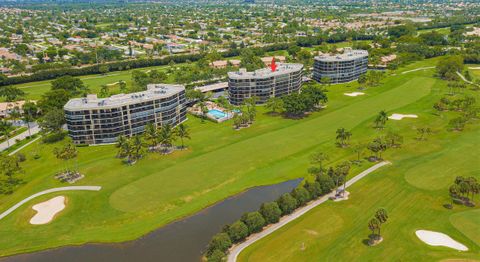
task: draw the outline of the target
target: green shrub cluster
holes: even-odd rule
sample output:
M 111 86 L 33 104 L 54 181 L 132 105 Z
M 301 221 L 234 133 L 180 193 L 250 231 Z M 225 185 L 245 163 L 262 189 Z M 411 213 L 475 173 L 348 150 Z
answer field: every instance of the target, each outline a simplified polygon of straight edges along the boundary
M 229 225 L 224 226 L 221 232 L 215 235 L 211 240 L 206 250 L 205 255 L 208 261 L 221 261 L 225 257 L 228 250 L 232 245 L 244 241 L 250 235 L 261 231 L 266 225 L 277 223 L 281 217 L 290 214 L 298 208 L 304 206 L 309 202 L 329 193 L 335 188 L 335 182 L 331 176 L 325 174 L 323 175 L 317 175 L 315 181 L 306 181 L 303 185 L 299 186 L 290 192 L 282 195 L 276 201 L 263 203 L 258 211 L 245 213 L 240 219 Z

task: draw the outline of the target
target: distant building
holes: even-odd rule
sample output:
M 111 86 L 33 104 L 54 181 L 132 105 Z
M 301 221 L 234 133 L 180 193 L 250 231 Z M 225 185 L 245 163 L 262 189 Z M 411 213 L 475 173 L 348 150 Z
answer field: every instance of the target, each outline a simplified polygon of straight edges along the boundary
M 25 103 L 25 101 L 21 100 L 22 101 L 8 102 L 0 102 L 0 117 L 3 118 L 9 117 L 11 112 L 15 109 L 16 110 L 18 110 L 18 112 L 23 113 L 23 106 Z M 31 101 L 34 102 L 36 101 Z
M 264 66 L 270 66 L 270 65 L 274 58 L 276 61 L 277 62 L 284 63 L 286 60 L 285 56 L 273 56 L 275 57 L 270 56 L 268 57 L 263 57 L 261 58 L 262 62 L 266 65 Z
M 22 59 L 23 58 L 19 55 L 15 53 L 11 52 L 10 51 L 8 48 L 0 48 L 0 59 L 9 60 L 14 60 L 21 61 Z
M 76 144 L 96 144 L 111 143 L 115 142 L 120 135 L 130 136 L 143 133 L 146 125 L 153 122 L 157 127 L 168 124 L 176 125 L 186 120 L 185 93 L 185 86 L 177 85 L 149 84 L 146 91 L 136 93 L 115 95 L 108 98 L 99 98 L 95 95 L 89 95 L 85 98 L 75 98 L 68 101 L 64 108 L 69 135 Z
M 241 61 L 239 60 L 218 60 L 210 63 L 210 66 L 214 68 L 220 69 L 222 68 L 226 68 L 229 64 L 236 67 L 240 66 Z
M 241 105 L 245 99 L 255 96 L 259 98 L 258 104 L 264 103 L 271 97 L 278 97 L 299 91 L 302 83 L 302 74 L 303 64 L 281 64 L 275 65 L 275 67 L 260 69 L 253 72 L 247 72 L 244 68 L 236 72 L 228 72 L 228 91 L 230 103 L 234 105 Z
M 314 57 L 314 64 L 313 79 L 320 82 L 322 78 L 329 77 L 332 83 L 336 83 L 349 82 L 358 79 L 359 76 L 367 72 L 368 62 L 368 51 L 364 50 L 354 50 L 346 48 L 342 54 L 333 54 L 335 55 L 325 54 Z

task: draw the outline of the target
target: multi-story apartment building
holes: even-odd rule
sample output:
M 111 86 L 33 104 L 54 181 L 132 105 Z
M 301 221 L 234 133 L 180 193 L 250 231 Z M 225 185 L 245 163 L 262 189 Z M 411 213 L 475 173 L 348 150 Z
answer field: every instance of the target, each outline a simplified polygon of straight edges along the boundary
M 271 68 L 260 69 L 253 72 L 247 72 L 244 68 L 236 72 L 228 72 L 228 91 L 230 103 L 234 105 L 241 105 L 245 99 L 255 96 L 259 99 L 256 103 L 260 104 L 264 103 L 271 97 L 279 97 L 294 92 L 298 92 L 300 89 L 302 81 L 302 74 L 303 64 L 294 64 L 280 63 Z
M 322 78 L 329 78 L 332 83 L 350 82 L 359 78 L 359 76 L 367 72 L 368 62 L 368 51 L 364 50 L 359 50 L 345 49 L 344 54 L 337 54 L 333 55 L 329 54 L 323 54 L 314 58 L 314 64 L 313 79 L 320 82 Z
M 108 98 L 99 98 L 95 95 L 89 95 L 85 98 L 75 98 L 68 101 L 64 108 L 69 135 L 76 144 L 93 144 L 112 143 L 116 141 L 117 137 L 121 135 L 130 136 L 143 133 L 145 126 L 149 123 L 154 123 L 157 127 L 168 124 L 172 125 L 176 125 L 186 120 L 185 91 L 184 86 L 179 85 L 149 84 L 146 91 L 128 94 L 121 94 L 112 96 Z

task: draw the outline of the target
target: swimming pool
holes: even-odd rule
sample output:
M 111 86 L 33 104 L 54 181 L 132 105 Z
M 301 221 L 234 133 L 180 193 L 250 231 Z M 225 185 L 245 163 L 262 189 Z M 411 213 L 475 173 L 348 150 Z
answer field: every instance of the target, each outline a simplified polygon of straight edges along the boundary
M 226 117 L 227 115 L 226 113 L 217 109 L 213 109 L 208 111 L 208 114 L 212 115 L 214 118 L 219 119 Z

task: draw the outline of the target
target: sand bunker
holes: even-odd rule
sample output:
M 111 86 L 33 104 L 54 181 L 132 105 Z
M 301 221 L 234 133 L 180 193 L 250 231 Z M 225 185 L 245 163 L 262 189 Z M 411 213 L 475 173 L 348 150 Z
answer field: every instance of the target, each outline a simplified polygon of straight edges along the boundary
M 388 119 L 395 120 L 402 120 L 404 118 L 418 118 L 418 116 L 413 114 L 393 114 L 387 118 L 390 118 Z
M 362 92 L 353 92 L 351 93 L 344 93 L 344 95 L 353 97 L 358 96 L 366 94 Z
M 31 218 L 30 223 L 30 224 L 37 225 L 46 224 L 50 222 L 58 212 L 62 211 L 65 207 L 65 197 L 63 196 L 57 196 L 47 201 L 37 204 L 32 207 L 37 213 Z
M 422 241 L 429 245 L 434 246 L 443 246 L 455 249 L 461 251 L 467 251 L 468 249 L 466 246 L 454 240 L 449 236 L 445 234 L 438 232 L 431 231 L 425 230 L 417 230 L 416 233 L 417 237 Z

